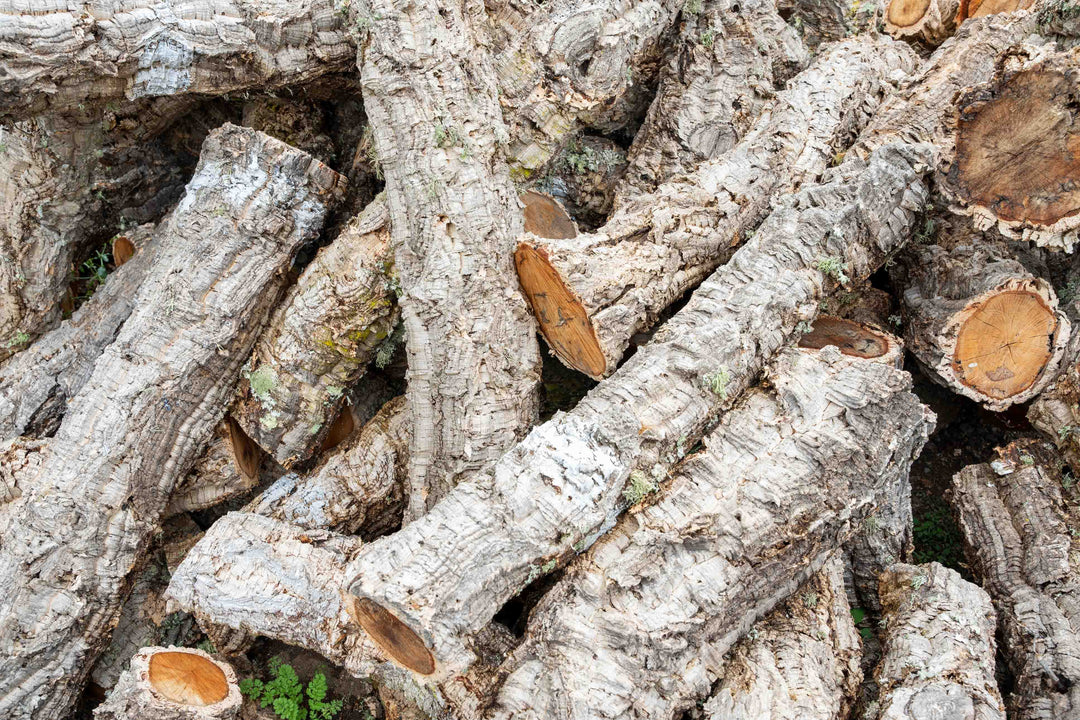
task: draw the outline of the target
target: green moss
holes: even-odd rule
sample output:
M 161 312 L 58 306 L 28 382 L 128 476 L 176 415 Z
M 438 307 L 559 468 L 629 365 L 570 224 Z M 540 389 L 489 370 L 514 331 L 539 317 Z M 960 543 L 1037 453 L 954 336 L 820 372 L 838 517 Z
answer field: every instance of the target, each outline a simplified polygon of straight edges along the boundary
M 630 505 L 636 505 L 650 494 L 658 490 L 658 486 L 641 471 L 633 471 L 630 476 L 627 485 L 623 491 L 623 496 Z
M 270 399 L 270 393 L 277 383 L 276 375 L 272 369 L 265 367 L 260 368 L 247 374 L 247 377 L 252 394 L 261 401 L 265 402 Z

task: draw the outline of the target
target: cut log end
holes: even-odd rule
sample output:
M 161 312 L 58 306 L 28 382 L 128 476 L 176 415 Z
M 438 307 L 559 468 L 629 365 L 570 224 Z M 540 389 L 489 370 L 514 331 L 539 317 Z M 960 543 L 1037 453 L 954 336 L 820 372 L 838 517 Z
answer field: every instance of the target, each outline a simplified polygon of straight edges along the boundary
M 568 239 L 576 237 L 578 233 L 577 226 L 562 206 L 552 197 L 535 191 L 529 190 L 518 197 L 524 205 L 524 227 L 525 231 L 544 238 L 555 239 Z
M 556 270 L 544 249 L 524 240 L 515 251 L 515 263 L 520 281 L 546 340 L 554 352 L 570 367 L 596 379 L 602 378 L 609 367 L 586 308 Z
M 355 428 L 355 424 L 352 412 L 348 407 L 343 407 L 335 419 L 322 442 L 319 452 L 325 452 L 335 447 L 351 435 Z
M 387 655 L 401 665 L 421 675 L 432 675 L 435 670 L 434 657 L 422 639 L 411 629 L 389 611 L 369 599 L 352 597 L 347 606 L 350 614 Z
M 136 251 L 135 244 L 126 236 L 120 235 L 113 238 L 111 250 L 113 261 L 116 267 L 123 265 L 133 257 Z
M 202 707 L 216 704 L 226 699 L 229 692 L 229 684 L 225 674 L 214 661 L 197 654 L 179 651 L 158 652 L 149 659 L 149 682 L 158 693 L 168 700 L 182 705 Z
M 835 346 L 845 355 L 869 359 L 882 357 L 890 351 L 895 344 L 895 340 L 864 325 L 840 318 L 825 316 L 819 318 L 813 323 L 811 331 L 800 338 L 799 347 L 810 349 L 820 349 L 830 345 Z
M 910 28 L 916 26 L 924 17 L 930 6 L 930 0 L 894 0 L 888 4 L 887 19 L 890 24 L 897 28 Z
M 234 461 L 238 471 L 247 481 L 257 481 L 259 477 L 259 470 L 261 462 L 262 450 L 243 430 L 230 415 L 227 419 L 228 433 Z
M 1035 0 L 962 0 L 956 18 L 957 26 L 966 19 L 980 17 L 1030 8 Z
M 1021 290 L 1009 290 L 968 306 L 969 313 L 960 326 L 952 359 L 954 372 L 961 383 L 990 398 L 1002 399 L 1014 396 L 1029 388 L 1040 376 L 1051 359 L 1058 322 L 1054 312 L 1038 293 Z

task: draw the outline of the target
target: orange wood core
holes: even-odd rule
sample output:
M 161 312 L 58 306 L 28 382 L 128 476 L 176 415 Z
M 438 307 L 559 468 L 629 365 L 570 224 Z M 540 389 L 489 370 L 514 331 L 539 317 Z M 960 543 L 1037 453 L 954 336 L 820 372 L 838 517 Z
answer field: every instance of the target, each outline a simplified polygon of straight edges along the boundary
M 353 416 L 348 407 L 343 407 L 335 419 L 323 441 L 321 446 L 320 451 L 324 452 L 335 447 L 352 434 L 355 426 Z
M 825 316 L 817 319 L 813 324 L 811 332 L 802 336 L 799 341 L 799 348 L 820 349 L 829 345 L 836 346 L 843 354 L 863 358 L 876 358 L 888 353 L 890 343 L 886 337 L 860 324 L 840 318 Z
M 969 18 L 980 17 L 1030 8 L 1035 0 L 961 0 L 956 19 L 957 25 Z
M 1042 372 L 1050 357 L 1057 325 L 1057 318 L 1039 295 L 1024 291 L 1008 291 L 993 296 L 976 308 L 960 327 L 954 352 L 953 369 L 956 376 L 962 383 L 991 398 L 1002 399 L 1018 394 L 1032 385 Z
M 350 609 L 354 618 L 388 655 L 398 663 L 415 672 L 425 675 L 431 675 L 435 669 L 434 657 L 419 636 L 404 623 L 384 608 L 369 599 L 353 597 Z
M 197 654 L 181 652 L 162 652 L 152 655 L 149 664 L 149 681 L 156 691 L 169 700 L 176 703 L 191 706 L 205 706 L 217 703 L 225 699 L 229 692 L 228 682 L 224 673 L 215 663 Z
M 532 307 L 546 341 L 567 365 L 596 379 L 601 378 L 606 371 L 607 363 L 586 310 L 576 295 L 564 282 L 557 271 L 551 264 L 544 249 L 522 241 L 515 252 L 515 262 L 520 282 Z
M 249 481 L 258 481 L 262 451 L 260 447 L 246 434 L 240 426 L 231 416 L 227 416 L 228 435 L 235 465 L 242 476 Z
M 925 14 L 930 4 L 930 0 L 892 0 L 888 6 L 887 14 L 889 22 L 896 27 L 908 27 L 917 23 Z
M 130 239 L 125 236 L 118 236 L 114 238 L 112 245 L 112 257 L 115 266 L 118 267 L 124 264 L 134 256 L 136 249 Z
M 577 236 L 577 229 L 575 224 L 563 207 L 554 199 L 541 193 L 530 190 L 519 196 L 524 205 L 524 230 L 540 237 L 552 239 L 569 239 Z
M 1017 73 L 989 96 L 978 94 L 961 105 L 957 141 L 956 162 L 950 174 L 964 200 L 991 209 L 998 217 L 1007 221 L 1028 221 L 1048 226 L 1080 211 L 1080 92 L 1077 86 L 1080 72 L 1063 72 L 1050 68 L 1041 67 Z

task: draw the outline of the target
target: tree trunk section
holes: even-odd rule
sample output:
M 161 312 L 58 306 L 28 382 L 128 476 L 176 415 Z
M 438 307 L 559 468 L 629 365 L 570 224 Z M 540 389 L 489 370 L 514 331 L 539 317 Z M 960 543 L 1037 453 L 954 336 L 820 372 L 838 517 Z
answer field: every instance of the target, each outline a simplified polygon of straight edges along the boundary
M 139 291 L 134 310 L 111 345 L 106 348 L 80 393 L 70 402 L 65 418 L 23 496 L 7 506 L 0 543 L 0 583 L 10 589 L 0 601 L 0 713 L 14 719 L 61 716 L 70 708 L 121 607 L 127 588 L 126 578 L 143 553 L 174 486 L 190 468 L 221 416 L 241 365 L 278 294 L 295 249 L 319 232 L 327 203 L 336 193 L 341 177 L 307 155 L 257 132 L 227 125 L 207 138 L 199 168 L 179 206 L 158 231 L 162 250 Z
M 515 254 L 519 277 L 550 347 L 567 365 L 597 379 L 613 373 L 634 334 L 647 328 L 661 311 L 713 271 L 770 211 L 772 198 L 816 180 L 832 161 L 834 149 L 845 145 L 891 88 L 890 79 L 914 68 L 916 59 L 910 48 L 891 40 L 866 36 L 839 44 L 790 82 L 770 110 L 728 156 L 701 165 L 693 174 L 668 182 L 654 193 L 628 201 L 603 228 L 594 233 L 567 238 L 524 237 Z
M 961 0 L 890 0 L 885 13 L 885 30 L 895 38 L 920 40 L 931 46 L 938 46 L 955 33 L 957 22 L 957 13 Z
M 884 652 L 873 677 L 879 692 L 875 712 L 867 716 L 879 720 L 935 720 L 952 717 L 976 720 L 1005 720 L 1005 713 L 995 674 L 995 642 L 996 616 L 989 597 L 981 588 L 965 581 L 954 571 L 935 563 L 919 566 L 898 564 L 882 574 L 880 592 L 884 609 Z
M 269 474 L 273 472 L 273 463 L 264 460 L 264 453 L 243 431 L 231 417 L 227 416 L 216 428 L 209 444 L 192 469 L 175 487 L 164 512 L 165 517 L 205 509 L 248 492 L 260 484 L 264 466 Z

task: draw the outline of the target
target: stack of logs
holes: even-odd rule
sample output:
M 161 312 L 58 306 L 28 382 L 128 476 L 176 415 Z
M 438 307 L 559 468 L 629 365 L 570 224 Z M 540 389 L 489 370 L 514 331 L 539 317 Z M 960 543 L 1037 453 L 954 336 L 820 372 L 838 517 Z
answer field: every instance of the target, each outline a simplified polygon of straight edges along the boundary
M 343 673 L 374 680 L 384 719 L 865 718 L 1080 719 L 1080 265 L 1071 261 L 1080 230 L 1080 12 L 1070 0 L 895 0 L 851 6 L 837 0 L 558 0 L 496 3 L 299 0 L 108 0 L 29 9 L 19 0 L 0 1 L 0 585 L 0 718 L 202 720 L 265 716 L 238 689 L 263 638 L 316 653 Z M 939 385 L 959 412 L 1005 413 L 1024 436 L 956 474 L 946 494 L 964 541 L 965 565 L 914 562 L 911 468 L 937 425 L 921 377 Z M 592 388 L 552 414 L 542 409 L 555 362 L 542 363 L 541 345 Z

